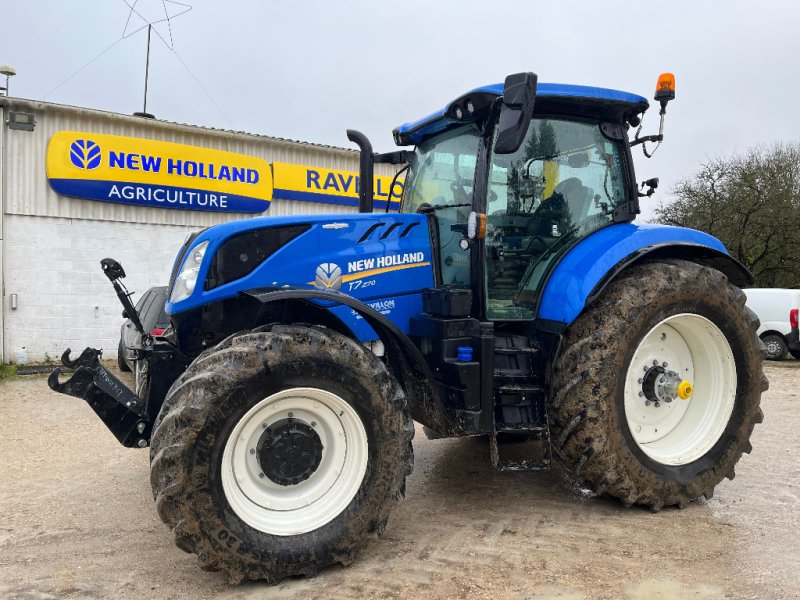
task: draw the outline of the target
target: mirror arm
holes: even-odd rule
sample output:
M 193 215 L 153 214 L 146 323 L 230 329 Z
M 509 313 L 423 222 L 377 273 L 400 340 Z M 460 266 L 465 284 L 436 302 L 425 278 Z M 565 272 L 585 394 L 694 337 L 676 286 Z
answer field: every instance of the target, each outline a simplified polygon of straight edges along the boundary
M 649 142 L 659 142 L 663 141 L 663 134 L 659 134 L 657 135 L 651 135 L 640 137 L 635 138 L 634 140 L 630 141 L 630 147 L 632 147 L 642 143 Z
M 396 151 L 384 153 L 374 153 L 374 163 L 392 164 L 393 165 L 409 163 L 414 153 L 414 152 L 406 150 L 399 150 L 401 151 Z

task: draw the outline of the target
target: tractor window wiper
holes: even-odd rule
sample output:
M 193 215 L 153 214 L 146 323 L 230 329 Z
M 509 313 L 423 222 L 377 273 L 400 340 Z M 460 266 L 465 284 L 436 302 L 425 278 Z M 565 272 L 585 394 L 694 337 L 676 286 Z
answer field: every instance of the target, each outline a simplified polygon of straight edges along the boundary
M 422 213 L 429 213 L 434 212 L 438 210 L 448 208 L 466 207 L 470 207 L 473 205 L 470 203 L 462 203 L 458 204 L 446 204 L 430 205 L 426 206 L 422 205 L 417 209 L 417 212 Z

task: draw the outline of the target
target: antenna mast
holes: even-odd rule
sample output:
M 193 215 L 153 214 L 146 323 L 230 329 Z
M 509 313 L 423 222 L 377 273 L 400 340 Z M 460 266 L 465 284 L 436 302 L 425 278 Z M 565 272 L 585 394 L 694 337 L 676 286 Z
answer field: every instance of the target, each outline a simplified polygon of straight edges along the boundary
M 147 99 L 148 85 L 149 69 L 150 49 L 151 37 L 152 25 L 148 24 L 147 46 L 145 75 L 144 90 L 143 116 L 148 114 L 147 111 Z

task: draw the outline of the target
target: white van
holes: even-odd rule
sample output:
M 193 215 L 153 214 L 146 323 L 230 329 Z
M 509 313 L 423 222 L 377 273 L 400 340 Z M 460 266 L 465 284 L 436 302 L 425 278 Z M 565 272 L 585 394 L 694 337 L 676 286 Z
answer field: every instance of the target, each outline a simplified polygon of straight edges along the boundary
M 800 343 L 798 331 L 798 313 L 800 309 L 800 290 L 792 289 L 762 288 L 744 289 L 747 299 L 746 306 L 754 311 L 760 320 L 760 326 L 757 332 L 767 348 L 767 358 L 771 360 L 784 360 L 789 352 L 794 357 L 800 359 Z

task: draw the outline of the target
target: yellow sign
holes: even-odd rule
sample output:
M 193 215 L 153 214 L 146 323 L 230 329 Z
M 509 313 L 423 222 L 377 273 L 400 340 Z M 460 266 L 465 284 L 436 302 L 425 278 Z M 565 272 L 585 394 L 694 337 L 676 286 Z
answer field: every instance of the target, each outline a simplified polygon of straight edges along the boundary
M 59 194 L 102 201 L 146 206 L 207 211 L 257 213 L 266 211 L 272 197 L 272 175 L 269 164 L 263 159 L 236 153 L 162 141 L 85 132 L 60 131 L 52 136 L 47 149 L 46 168 L 51 187 Z
M 274 181 L 274 199 L 296 200 L 351 206 L 358 206 L 359 178 L 356 173 L 346 171 L 276 162 L 272 164 Z M 373 189 L 374 207 L 378 209 L 385 208 L 389 199 L 389 189 L 392 185 L 391 202 L 391 209 L 398 209 L 403 190 L 404 180 L 397 179 L 392 187 L 393 176 L 375 176 Z

